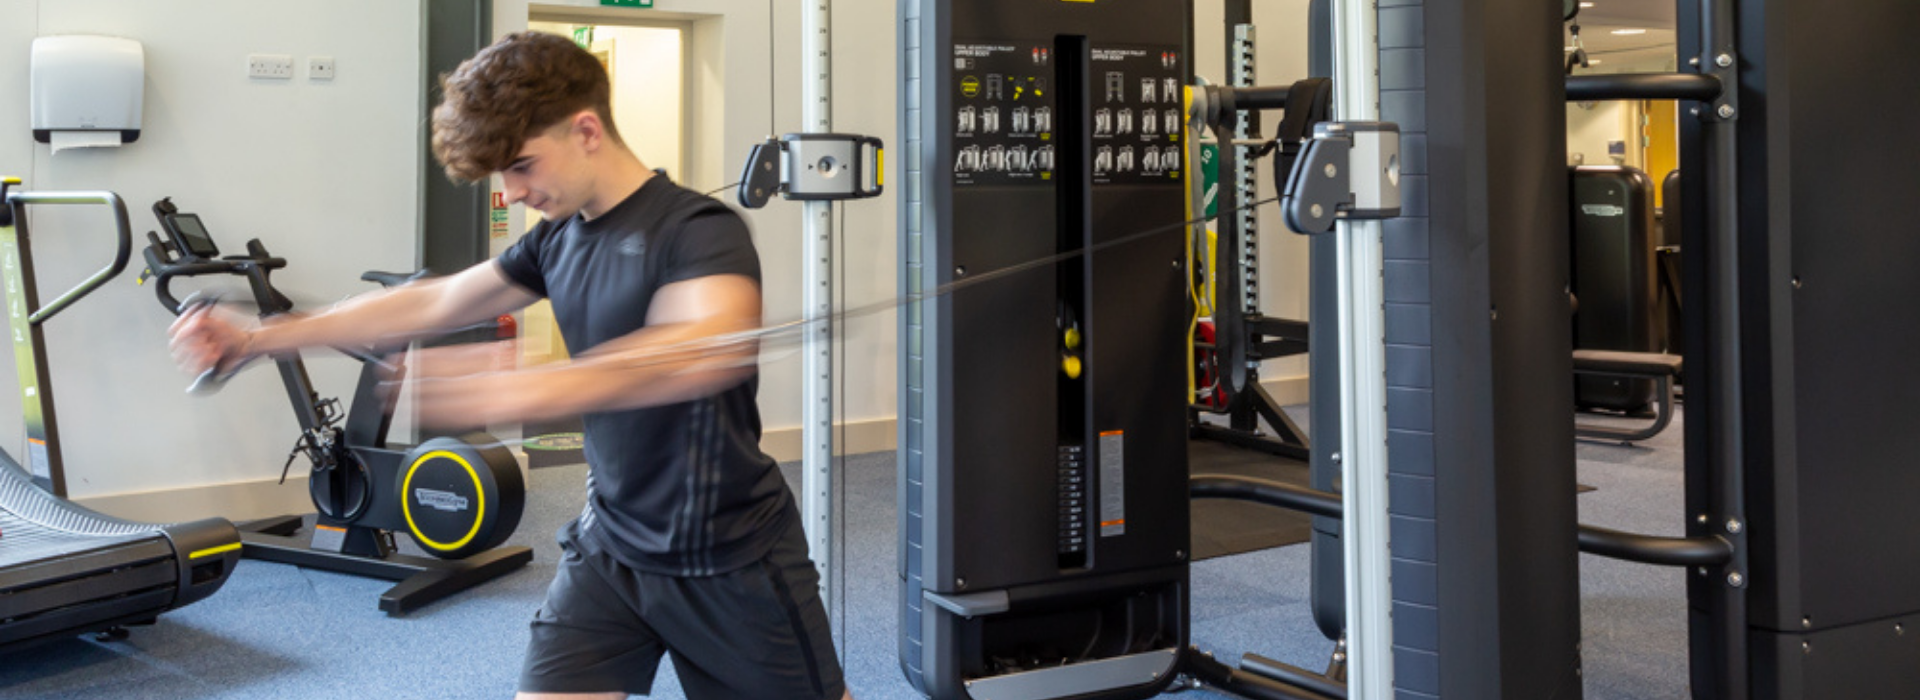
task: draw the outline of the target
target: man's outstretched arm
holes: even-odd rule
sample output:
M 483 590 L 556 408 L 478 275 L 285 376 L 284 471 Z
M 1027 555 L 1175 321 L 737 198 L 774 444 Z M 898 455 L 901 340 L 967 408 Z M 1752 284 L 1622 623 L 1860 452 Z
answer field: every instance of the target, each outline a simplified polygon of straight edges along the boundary
M 647 327 L 601 344 L 572 359 L 524 370 L 464 376 L 441 376 L 429 355 L 421 361 L 416 391 L 421 418 L 428 423 L 452 426 L 547 419 L 584 413 L 672 404 L 711 395 L 738 384 L 756 372 L 758 344 L 750 341 L 715 343 L 717 339 L 759 328 L 761 317 L 760 287 L 752 278 L 724 273 L 665 285 L 656 292 L 648 312 Z
M 361 295 L 319 313 L 282 316 L 251 330 L 234 323 L 231 318 L 205 307 L 185 313 L 172 324 L 170 345 L 177 362 L 190 372 L 199 372 L 217 363 L 230 367 L 243 358 L 316 346 L 354 347 L 391 344 L 484 322 L 537 301 L 538 296 L 510 282 L 497 262 L 489 261 L 448 277 L 417 282 L 397 288 Z

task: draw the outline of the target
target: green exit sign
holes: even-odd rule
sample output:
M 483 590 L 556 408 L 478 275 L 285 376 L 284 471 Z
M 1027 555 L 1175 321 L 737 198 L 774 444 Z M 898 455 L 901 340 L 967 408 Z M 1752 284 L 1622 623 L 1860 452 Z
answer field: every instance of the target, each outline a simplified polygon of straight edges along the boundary
M 602 6 L 632 7 L 639 8 L 652 8 L 654 4 L 653 0 L 599 0 Z

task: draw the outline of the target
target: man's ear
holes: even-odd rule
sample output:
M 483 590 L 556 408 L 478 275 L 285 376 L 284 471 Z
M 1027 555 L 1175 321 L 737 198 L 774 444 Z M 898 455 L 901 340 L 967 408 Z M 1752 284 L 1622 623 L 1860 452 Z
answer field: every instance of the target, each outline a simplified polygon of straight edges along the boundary
M 582 137 L 582 145 L 584 149 L 590 152 L 598 150 L 605 141 L 606 135 L 605 126 L 595 111 L 591 109 L 585 109 L 575 114 L 570 123 L 574 132 Z

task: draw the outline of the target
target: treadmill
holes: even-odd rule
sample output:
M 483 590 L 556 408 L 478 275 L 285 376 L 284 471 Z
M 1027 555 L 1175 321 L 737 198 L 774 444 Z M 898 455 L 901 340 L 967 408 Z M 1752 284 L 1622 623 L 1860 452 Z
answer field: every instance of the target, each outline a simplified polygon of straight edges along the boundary
M 132 246 L 127 215 L 120 197 L 110 192 L 49 193 L 7 192 L 21 181 L 0 178 L 0 266 L 26 418 L 27 466 L 0 450 L 0 654 L 37 643 L 92 633 L 124 638 L 125 626 L 150 623 L 163 613 L 208 597 L 222 586 L 240 558 L 241 541 L 232 523 L 220 518 L 170 525 L 135 523 L 98 513 L 67 501 L 42 328 L 45 321 L 114 277 L 125 267 Z M 112 208 L 118 227 L 118 254 L 112 264 L 43 307 L 36 289 L 24 212 L 32 204 L 101 204 Z

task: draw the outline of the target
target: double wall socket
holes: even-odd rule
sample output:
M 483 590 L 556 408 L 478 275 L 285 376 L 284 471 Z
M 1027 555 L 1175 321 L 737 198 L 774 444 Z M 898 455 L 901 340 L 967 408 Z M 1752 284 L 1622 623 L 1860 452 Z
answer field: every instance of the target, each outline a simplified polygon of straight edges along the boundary
M 276 79 L 292 80 L 293 76 L 293 56 L 283 54 L 249 54 L 247 66 L 249 78 Z

